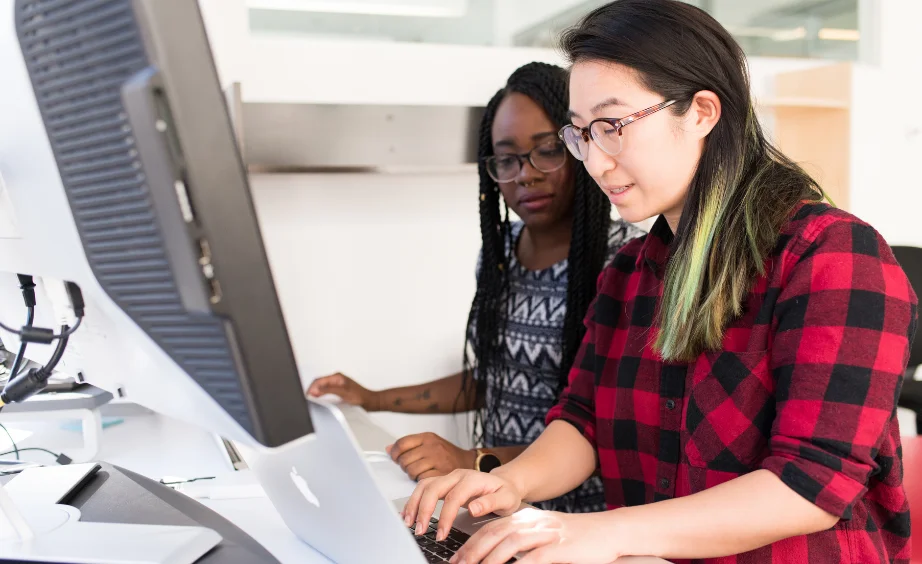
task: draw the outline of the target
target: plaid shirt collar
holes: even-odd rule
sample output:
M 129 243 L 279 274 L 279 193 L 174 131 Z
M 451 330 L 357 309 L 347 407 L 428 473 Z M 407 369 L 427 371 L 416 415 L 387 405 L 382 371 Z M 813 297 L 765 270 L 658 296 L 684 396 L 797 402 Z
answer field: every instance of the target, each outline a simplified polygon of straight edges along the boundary
M 674 240 L 674 235 L 664 215 L 660 215 L 657 219 L 646 237 L 635 262 L 635 268 L 641 269 L 644 265 L 656 274 L 657 278 L 662 279 L 665 272 L 665 266 L 668 261 L 672 251 L 672 244 Z

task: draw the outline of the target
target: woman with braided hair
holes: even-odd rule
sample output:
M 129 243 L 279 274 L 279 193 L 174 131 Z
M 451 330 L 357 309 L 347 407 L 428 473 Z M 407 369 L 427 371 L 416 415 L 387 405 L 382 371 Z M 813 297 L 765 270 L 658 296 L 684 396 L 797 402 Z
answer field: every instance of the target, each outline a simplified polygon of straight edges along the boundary
M 642 232 L 621 220 L 611 220 L 611 204 L 585 171 L 569 154 L 556 132 L 567 123 L 568 97 L 566 72 L 558 66 L 534 62 L 517 69 L 487 105 L 479 132 L 479 196 L 482 248 L 477 270 L 477 289 L 469 317 L 463 370 L 452 376 L 422 385 L 379 391 L 367 390 L 345 375 L 337 374 L 316 380 L 307 392 L 313 396 L 333 393 L 368 410 L 410 413 L 475 413 L 475 442 L 484 448 L 465 450 L 432 433 L 406 436 L 389 448 L 389 453 L 413 479 L 441 476 L 459 468 L 488 471 L 513 459 L 544 431 L 544 418 L 566 384 L 567 373 L 584 334 L 583 317 L 594 296 L 598 274 L 624 244 Z M 571 492 L 540 505 L 545 508 L 571 513 L 605 509 L 603 493 L 599 478 L 591 478 Z M 510 210 L 521 220 L 510 220 Z

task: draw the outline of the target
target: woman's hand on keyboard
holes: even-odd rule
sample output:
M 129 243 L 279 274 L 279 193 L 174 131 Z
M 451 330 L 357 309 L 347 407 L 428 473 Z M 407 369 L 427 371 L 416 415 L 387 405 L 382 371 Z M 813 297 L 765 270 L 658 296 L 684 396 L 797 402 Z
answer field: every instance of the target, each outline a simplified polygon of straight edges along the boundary
M 417 524 L 417 534 L 426 530 L 439 500 L 444 500 L 438 527 L 438 540 L 446 538 L 461 507 L 467 505 L 471 514 L 476 517 L 482 516 L 492 512 L 503 516 L 512 514 L 519 508 L 523 500 L 523 495 L 513 482 L 505 479 L 498 474 L 491 474 L 470 470 L 456 470 L 445 476 L 421 480 L 405 506 L 403 514 L 407 527 Z
M 526 554 L 518 562 L 532 564 L 541 564 L 563 562 L 583 564 L 607 564 L 618 560 L 623 554 L 623 528 L 616 524 L 614 512 L 605 513 L 569 514 L 526 508 L 509 517 L 490 522 L 477 531 L 452 557 L 451 563 L 479 564 L 483 562 L 510 562 L 517 554 Z

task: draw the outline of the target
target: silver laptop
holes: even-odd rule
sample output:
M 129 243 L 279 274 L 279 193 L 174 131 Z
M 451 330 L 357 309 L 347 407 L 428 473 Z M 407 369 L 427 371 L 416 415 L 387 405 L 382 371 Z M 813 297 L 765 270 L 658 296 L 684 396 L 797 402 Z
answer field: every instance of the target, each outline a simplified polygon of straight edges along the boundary
M 441 543 L 435 542 L 434 527 L 418 538 L 406 528 L 399 514 L 406 500 L 390 500 L 381 490 L 341 411 L 335 405 L 309 399 L 315 433 L 277 449 L 248 453 L 247 461 L 257 476 L 268 497 L 291 530 L 305 542 L 335 562 L 346 564 L 371 562 L 406 563 L 447 562 L 467 538 L 486 523 L 500 517 L 492 515 L 474 519 L 465 509 L 460 513 L 447 540 Z

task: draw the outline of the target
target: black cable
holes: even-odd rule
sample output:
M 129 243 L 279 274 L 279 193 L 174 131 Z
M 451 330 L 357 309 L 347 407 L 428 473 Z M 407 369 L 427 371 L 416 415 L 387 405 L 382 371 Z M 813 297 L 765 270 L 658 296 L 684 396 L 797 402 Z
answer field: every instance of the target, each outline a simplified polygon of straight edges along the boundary
M 70 336 L 81 326 L 85 310 L 85 303 L 79 286 L 71 282 L 65 282 L 65 289 L 76 317 L 76 322 L 72 328 L 62 324 L 60 333 L 55 334 L 52 329 L 34 327 L 35 285 L 32 276 L 18 274 L 23 297 L 28 313 L 26 325 L 17 330 L 0 322 L 0 328 L 20 337 L 20 349 L 14 361 L 9 380 L 0 392 L 0 410 L 8 403 L 24 401 L 45 388 L 49 377 L 62 358 Z M 17 374 L 24 359 L 24 354 L 28 343 L 51 344 L 56 338 L 58 343 L 46 365 L 38 369 L 34 368 L 23 374 Z M 64 455 L 56 455 L 58 463 L 67 464 L 71 460 Z M 18 459 L 19 448 L 13 444 Z
M 27 308 L 27 319 L 24 328 L 30 328 L 33 326 L 36 302 L 35 289 L 36 285 L 32 276 L 24 274 L 17 274 L 24 303 Z M 21 339 L 20 347 L 10 371 L 10 379 L 14 378 L 18 373 L 25 356 L 24 357 L 28 342 L 26 339 Z
M 72 330 L 66 325 L 61 326 L 61 334 L 65 336 L 60 339 L 51 357 L 46 365 L 37 369 L 33 368 L 22 374 L 10 379 L 0 392 L 0 408 L 6 404 L 24 401 L 33 395 L 45 389 L 48 380 L 53 370 L 62 358 L 69 339 L 68 335 L 79 326 L 80 318 Z
M 48 362 L 40 371 L 46 379 L 51 373 L 61 359 L 68 343 L 70 334 L 79 326 L 80 319 L 78 319 L 77 324 L 70 330 L 66 324 L 61 327 L 61 334 L 64 336 L 58 340 L 58 343 Z
M 15 454 L 16 460 L 20 460 L 20 449 L 17 447 L 16 443 L 8 429 L 0 422 L 0 427 L 6 434 L 9 438 L 11 445 L 14 449 L 13 452 Z
M 20 347 L 10 370 L 10 377 L 11 379 L 17 375 L 23 361 L 28 342 L 21 340 Z M 34 306 L 30 306 L 28 309 L 27 318 L 25 327 L 32 327 L 34 319 Z
M 18 279 L 20 283 L 20 287 L 25 304 L 27 308 L 31 308 L 36 305 L 35 286 L 34 280 L 31 275 L 17 274 Z
M 63 331 L 59 334 L 55 334 L 47 335 L 47 342 L 49 343 L 54 340 L 67 337 L 74 333 L 79 327 L 82 321 L 82 317 L 78 317 L 75 325 L 66 331 Z M 14 329 L 1 322 L 0 323 L 0 328 L 6 331 L 19 336 L 22 337 L 24 332 L 25 327 L 19 330 Z

